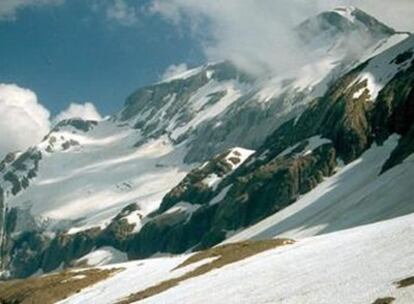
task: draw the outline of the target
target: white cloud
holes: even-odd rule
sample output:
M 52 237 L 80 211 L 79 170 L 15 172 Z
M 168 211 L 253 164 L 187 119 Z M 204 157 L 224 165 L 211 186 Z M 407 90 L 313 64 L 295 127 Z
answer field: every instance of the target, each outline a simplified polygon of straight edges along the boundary
M 300 48 L 292 29 L 307 17 L 318 12 L 319 6 L 316 1 L 307 2 L 302 0 L 242 0 L 211 1 L 191 0 L 154 0 L 150 9 L 151 13 L 158 13 L 168 20 L 177 25 L 185 25 L 189 22 L 195 37 L 201 41 L 206 56 L 209 61 L 214 61 L 226 59 L 230 59 L 239 66 L 252 72 L 259 73 L 270 70 L 277 72 L 288 70 L 301 65 L 308 60 Z
M 377 17 L 382 21 L 398 30 L 407 31 L 414 31 L 414 4 L 413 0 L 395 0 L 391 1 L 381 0 L 355 0 L 351 3 L 356 6 Z
M 0 84 L 0 161 L 8 152 L 23 151 L 29 147 L 38 144 L 49 133 L 51 125 L 50 117 L 50 113 L 44 106 L 39 103 L 37 96 L 34 92 L 28 89 L 22 88 L 14 84 Z M 68 108 L 53 119 L 53 124 L 64 119 L 75 118 L 79 118 L 87 120 L 101 120 L 102 118 L 93 104 L 91 103 L 80 104 L 72 103 Z
M 30 90 L 19 87 L 13 84 L 0 84 L 0 158 L 9 152 L 25 149 L 40 142 L 43 137 L 49 132 L 50 125 L 49 120 L 50 115 L 48 110 L 38 103 L 37 95 Z
M 340 5 L 355 5 L 362 8 L 395 27 L 400 28 L 414 27 L 414 18 L 412 18 L 414 7 L 411 0 L 397 0 L 392 2 L 383 0 L 314 0 L 310 1 L 302 0 L 242 0 L 211 1 L 199 0 L 152 0 L 149 11 L 160 15 L 167 20 L 178 26 L 190 26 L 195 38 L 199 40 L 209 61 L 229 59 L 241 67 L 254 72 L 262 72 L 268 70 L 279 72 L 292 69 L 302 65 L 310 60 L 309 56 L 301 48 L 292 31 L 293 27 L 307 18 L 324 10 L 328 10 Z
M 102 117 L 97 110 L 95 106 L 91 103 L 88 102 L 84 104 L 73 103 L 65 110 L 63 111 L 54 118 L 54 122 L 58 122 L 66 119 L 75 118 L 79 118 L 85 120 L 102 120 Z
M 113 0 L 113 1 L 107 8 L 106 12 L 108 19 L 113 20 L 118 22 L 122 25 L 129 26 L 136 24 L 138 20 L 138 17 L 137 12 L 134 6 L 130 6 L 125 0 Z
M 177 65 L 172 65 L 167 68 L 161 77 L 162 80 L 165 80 L 173 78 L 187 71 L 188 70 L 188 66 L 184 63 Z
M 0 21 L 3 20 L 14 20 L 18 11 L 18 10 L 31 6 L 54 5 L 59 5 L 65 2 L 63 1 L 65 0 L 1 0 L 0 3 Z

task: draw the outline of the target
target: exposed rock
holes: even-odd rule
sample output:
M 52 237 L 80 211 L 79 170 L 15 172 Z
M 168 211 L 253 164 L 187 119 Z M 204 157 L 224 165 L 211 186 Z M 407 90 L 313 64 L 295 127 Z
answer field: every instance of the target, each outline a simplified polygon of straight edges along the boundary
M 85 120 L 74 118 L 70 119 L 64 120 L 60 122 L 53 128 L 52 132 L 56 132 L 66 127 L 72 127 L 77 130 L 84 132 L 86 132 L 90 131 L 93 127 L 97 125 L 97 121 L 89 120 Z
M 156 214 L 161 214 L 173 206 L 180 202 L 187 202 L 193 204 L 205 204 L 212 198 L 214 191 L 205 181 L 208 177 L 214 174 L 218 178 L 223 178 L 232 170 L 232 166 L 226 159 L 231 151 L 227 151 L 209 161 L 202 166 L 193 170 L 174 188 L 164 197 L 159 209 L 157 210 Z

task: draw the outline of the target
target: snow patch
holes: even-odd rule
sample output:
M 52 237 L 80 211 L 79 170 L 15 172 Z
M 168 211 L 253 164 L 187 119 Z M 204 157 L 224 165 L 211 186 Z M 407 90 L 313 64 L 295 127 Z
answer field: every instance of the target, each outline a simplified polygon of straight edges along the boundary
M 215 196 L 209 203 L 209 205 L 214 205 L 220 203 L 226 196 L 228 192 L 232 186 L 233 185 L 229 185 L 221 190 L 220 193 Z
M 179 212 L 183 212 L 189 215 L 190 215 L 196 211 L 202 206 L 197 204 L 192 204 L 185 202 L 180 202 L 163 213 L 166 214 L 173 214 Z
M 370 92 L 371 99 L 374 103 L 377 98 L 379 93 L 399 72 L 404 71 L 410 67 L 412 63 L 412 60 L 407 60 L 399 64 L 394 61 L 400 55 L 408 51 L 412 51 L 414 47 L 414 36 L 410 36 L 401 43 L 388 49 L 379 55 L 371 59 L 355 81 L 352 82 L 348 89 L 366 82 L 365 88 Z
M 251 155 L 255 153 L 255 151 L 238 147 L 234 148 L 233 148 L 227 156 L 226 159 L 227 163 L 231 165 L 232 169 L 233 170 L 234 170 L 241 166 Z
M 213 173 L 209 175 L 202 181 L 202 182 L 210 188 L 212 188 L 214 192 L 222 180 L 223 178 L 224 177 L 219 177 L 217 174 Z
M 348 20 L 352 23 L 356 22 L 355 21 L 355 15 L 354 17 L 355 7 L 351 6 L 346 6 L 342 7 L 337 7 L 332 11 L 340 15 Z
M 293 157 L 296 158 L 302 157 L 311 154 L 314 150 L 323 145 L 326 144 L 332 143 L 332 141 L 328 139 L 324 138 L 323 138 L 319 135 L 320 136 L 316 136 L 306 139 L 305 141 L 309 142 L 308 143 L 306 147 L 300 152 L 295 154 Z M 283 157 L 287 156 L 293 152 L 294 150 L 298 148 L 301 143 L 301 142 L 293 146 L 287 148 L 278 155 L 277 157 Z
M 112 247 L 103 247 L 98 249 L 97 249 L 77 260 L 75 263 L 81 265 L 85 264 L 89 266 L 100 266 L 112 264 L 117 263 L 122 263 L 128 261 L 127 254 L 120 251 Z
M 221 114 L 232 104 L 242 96 L 250 88 L 246 85 L 241 84 L 234 80 L 222 82 L 218 82 L 213 79 L 204 86 L 200 88 L 197 92 L 193 94 L 189 101 L 189 105 L 192 109 L 195 115 L 190 121 L 181 126 L 171 127 L 171 138 L 175 140 L 189 131 L 193 130 L 203 122 L 219 116 Z M 215 94 L 221 94 L 221 93 L 225 94 L 212 104 L 209 104 Z

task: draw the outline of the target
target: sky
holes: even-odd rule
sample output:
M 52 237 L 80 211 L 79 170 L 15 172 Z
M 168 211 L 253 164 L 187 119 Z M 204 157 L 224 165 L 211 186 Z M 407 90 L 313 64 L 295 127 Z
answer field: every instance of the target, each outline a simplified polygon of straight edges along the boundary
M 396 29 L 414 31 L 414 4 L 413 0 L 230 0 L 14 0 L 0 0 L 0 158 L 7 151 L 20 150 L 38 142 L 58 120 L 74 117 L 89 119 L 100 119 L 121 109 L 126 97 L 138 88 L 169 77 L 206 62 L 229 59 L 242 68 L 259 73 L 267 66 L 276 71 L 288 69 L 304 60 L 304 55 L 292 39 L 292 28 L 305 19 L 322 11 L 342 5 L 356 5 Z
M 156 81 L 171 64 L 185 62 L 195 66 L 204 60 L 202 54 L 183 31 L 179 32 L 167 22 L 156 16 L 137 11 L 146 6 L 146 1 L 130 1 L 131 6 L 130 13 L 122 5 L 123 1 L 104 1 L 72 0 L 60 1 L 0 0 L 0 7 L 0 83 L 15 83 L 21 86 L 35 91 L 39 99 L 53 114 L 57 114 L 73 102 L 94 102 L 103 114 L 111 114 L 120 109 L 125 98 L 137 88 Z M 33 2 L 32 5 L 17 6 L 15 11 L 8 13 L 2 6 L 4 1 L 11 3 Z

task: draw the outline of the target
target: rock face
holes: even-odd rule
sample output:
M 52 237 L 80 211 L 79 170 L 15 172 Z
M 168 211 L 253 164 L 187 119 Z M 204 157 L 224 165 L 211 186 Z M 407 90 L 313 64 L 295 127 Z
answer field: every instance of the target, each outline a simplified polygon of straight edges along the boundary
M 232 233 L 254 224 L 292 204 L 302 195 L 317 187 L 325 178 L 335 174 L 339 162 L 350 163 L 357 159 L 375 143 L 380 144 L 393 134 L 401 135 L 400 143 L 383 166 L 384 173 L 414 153 L 413 59 L 414 39 L 411 37 L 361 64 L 352 65 L 347 54 L 335 53 L 327 56 L 340 62 L 336 67 L 309 79 L 283 77 L 260 80 L 240 71 L 228 62 L 205 66 L 188 72 L 184 75 L 138 90 L 128 98 L 124 109 L 109 120 L 99 122 L 74 119 L 59 123 L 41 144 L 23 153 L 10 154 L 0 163 L 1 251 L 2 268 L 13 277 L 27 277 L 40 270 L 48 272 L 60 267 L 71 266 L 73 262 L 99 247 L 113 247 L 128 254 L 129 258 L 144 258 L 159 253 L 177 253 L 211 247 L 224 240 Z M 313 32 L 326 43 L 325 47 L 341 49 L 348 36 L 363 32 L 369 36 L 369 46 L 381 46 L 394 31 L 358 10 L 344 11 L 339 10 L 321 15 L 299 26 L 302 32 Z M 49 193 L 31 198 L 30 190 L 35 182 L 38 189 L 49 189 Z M 65 195 L 56 195 L 56 187 L 65 188 Z M 54 174 L 57 168 L 67 170 L 67 175 Z M 304 41 L 308 48 L 316 41 Z M 75 191 L 83 196 L 71 196 Z M 54 194 L 52 201 L 47 194 Z
M 326 61 L 331 62 L 331 67 L 319 75 L 315 73 L 305 81 L 296 76 L 308 73 L 306 69 L 278 77 L 269 76 L 265 79 L 258 79 L 239 70 L 228 62 L 205 66 L 188 72 L 186 76 L 143 88 L 137 91 L 128 98 L 125 107 L 118 116 L 122 122 L 128 121 L 143 131 L 147 137 L 157 137 L 165 133 L 176 143 L 186 142 L 189 150 L 184 160 L 188 163 L 205 161 L 226 150 L 236 146 L 240 146 L 254 150 L 260 147 L 266 138 L 282 124 L 298 115 L 314 98 L 322 96 L 329 85 L 339 78 L 363 56 L 367 48 L 380 47 L 385 40 L 396 33 L 393 29 L 354 7 L 345 11 L 340 9 L 323 13 L 304 22 L 297 27 L 298 38 L 315 62 L 305 68 L 315 71 L 319 71 Z
M 39 161 L 43 158 L 41 152 L 33 148 L 20 155 L 15 158 L 12 162 L 8 162 L 7 159 L 8 157 L 3 161 L 2 170 L 0 171 L 3 175 L 3 179 L 11 184 L 11 186 L 8 191 L 13 195 L 17 195 L 21 191 L 29 186 L 30 180 L 36 177 L 39 165 Z
M 164 200 L 164 207 L 159 208 L 157 215 L 172 208 L 174 203 L 185 201 L 201 205 L 189 218 L 180 218 L 176 214 L 175 221 L 171 220 L 166 223 L 150 220 L 132 240 L 128 249 L 131 258 L 146 257 L 156 252 L 183 252 L 191 248 L 205 248 L 216 244 L 224 240 L 227 234 L 253 224 L 293 203 L 299 195 L 306 193 L 318 185 L 324 178 L 334 174 L 338 158 L 346 163 L 354 161 L 375 142 L 380 144 L 392 134 L 399 133 L 402 137 L 399 145 L 384 165 L 384 171 L 400 163 L 413 152 L 413 128 L 414 120 L 412 108 L 413 96 L 413 62 L 411 61 L 406 69 L 402 69 L 394 75 L 392 80 L 381 88 L 377 100 L 373 101 L 371 92 L 367 88 L 368 80 L 358 81 L 370 63 L 361 65 L 337 81 L 323 97 L 317 98 L 299 118 L 286 122 L 271 135 L 255 154 L 222 181 L 212 193 L 199 185 L 200 181 L 204 177 L 202 169 L 191 172 Z M 388 62 L 403 64 L 400 54 Z M 391 52 L 387 52 L 384 57 L 395 56 Z
M 400 163 L 414 152 L 413 142 L 414 138 L 414 69 L 413 62 L 414 64 L 413 52 L 409 53 L 405 52 L 395 58 L 395 62 L 402 64 L 407 61 L 411 62 L 411 66 L 407 70 L 399 72 L 395 78 L 389 84 L 379 95 L 377 101 L 378 105 L 373 115 L 373 127 L 377 141 L 381 141 L 392 133 L 396 133 L 402 136 L 399 145 L 390 157 L 390 159 L 384 164 L 383 171 L 385 171 Z M 405 60 L 400 59 L 404 56 Z
M 234 102 L 240 96 L 242 91 L 248 90 L 248 84 L 253 82 L 253 78 L 237 70 L 233 65 L 228 62 L 206 66 L 198 70 L 187 78 L 182 78 L 164 82 L 140 89 L 128 97 L 124 108 L 119 115 L 120 121 L 128 121 L 132 120 L 135 128 L 141 129 L 146 137 L 158 137 L 164 134 L 169 134 L 172 139 L 179 143 L 188 137 L 190 132 L 201 122 L 200 114 L 207 114 L 207 110 L 213 108 L 225 98 L 229 99 L 227 103 Z M 181 132 L 177 131 L 181 126 L 182 128 Z M 189 124 L 189 127 L 184 127 Z

